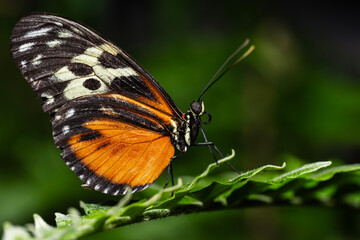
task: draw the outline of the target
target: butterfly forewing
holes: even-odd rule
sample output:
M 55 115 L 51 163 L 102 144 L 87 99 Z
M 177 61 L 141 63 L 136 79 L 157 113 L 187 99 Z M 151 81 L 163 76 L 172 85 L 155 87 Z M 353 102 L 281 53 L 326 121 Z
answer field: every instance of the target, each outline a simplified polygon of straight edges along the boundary
M 43 99 L 43 109 L 52 116 L 53 132 L 56 146 L 63 150 L 62 156 L 67 165 L 91 188 L 110 194 L 123 194 L 128 184 L 135 191 L 140 191 L 157 179 L 174 154 L 174 148 L 171 143 L 171 135 L 183 119 L 183 115 L 160 85 L 152 78 L 150 74 L 126 53 L 88 28 L 76 22 L 61 17 L 48 14 L 35 14 L 22 18 L 16 25 L 11 36 L 11 47 L 14 59 L 22 74 L 30 84 L 37 96 Z

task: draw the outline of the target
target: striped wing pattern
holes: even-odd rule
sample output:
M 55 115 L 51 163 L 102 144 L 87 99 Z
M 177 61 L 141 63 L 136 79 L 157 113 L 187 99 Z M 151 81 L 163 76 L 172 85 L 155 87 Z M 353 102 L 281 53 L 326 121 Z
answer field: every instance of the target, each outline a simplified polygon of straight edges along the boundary
M 43 99 L 43 110 L 52 116 L 53 134 L 56 146 L 63 150 L 62 157 L 71 170 L 90 188 L 106 193 L 115 195 L 124 194 L 127 186 L 131 187 L 133 192 L 143 190 L 158 178 L 174 154 L 174 148 L 171 143 L 171 135 L 183 119 L 183 115 L 167 94 L 151 75 L 126 53 L 88 28 L 69 19 L 49 14 L 35 14 L 24 17 L 16 25 L 11 36 L 11 48 L 14 60 L 23 75 L 38 96 Z

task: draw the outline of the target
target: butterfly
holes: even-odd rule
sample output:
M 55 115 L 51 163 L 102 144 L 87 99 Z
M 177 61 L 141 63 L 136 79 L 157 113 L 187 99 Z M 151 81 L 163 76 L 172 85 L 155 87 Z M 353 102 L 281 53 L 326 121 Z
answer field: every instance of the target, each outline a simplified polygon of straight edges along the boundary
M 205 111 L 204 102 L 199 99 L 191 103 L 188 111 L 184 113 L 179 109 L 168 94 L 152 76 L 126 52 L 87 27 L 73 20 L 47 13 L 25 15 L 14 27 L 11 38 L 11 49 L 14 61 L 38 97 L 43 100 L 43 110 L 50 114 L 55 145 L 62 150 L 61 156 L 65 163 L 84 183 L 85 187 L 108 194 L 116 195 L 125 194 L 130 186 L 132 193 L 143 190 L 153 183 L 168 166 L 167 186 L 171 174 L 173 183 L 172 161 L 186 152 L 190 146 L 202 145 L 208 146 L 215 159 L 213 148 L 222 156 L 221 152 L 213 143 L 208 141 L 201 125 L 210 122 L 212 116 Z M 205 143 L 195 143 L 200 130 L 203 134 Z M 208 122 L 201 121 L 202 115 L 208 115 Z M 181 152 L 175 156 L 175 150 Z

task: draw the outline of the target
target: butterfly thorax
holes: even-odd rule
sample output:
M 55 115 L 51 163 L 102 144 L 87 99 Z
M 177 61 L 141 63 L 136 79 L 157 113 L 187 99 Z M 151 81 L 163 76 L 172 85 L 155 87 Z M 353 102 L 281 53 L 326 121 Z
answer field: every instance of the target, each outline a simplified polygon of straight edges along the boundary
M 194 144 L 197 138 L 201 122 L 201 116 L 205 110 L 203 101 L 193 101 L 190 106 L 190 108 L 184 115 L 184 119 L 182 123 L 174 134 L 172 138 L 172 143 L 178 150 L 182 152 L 186 152 L 189 147 Z

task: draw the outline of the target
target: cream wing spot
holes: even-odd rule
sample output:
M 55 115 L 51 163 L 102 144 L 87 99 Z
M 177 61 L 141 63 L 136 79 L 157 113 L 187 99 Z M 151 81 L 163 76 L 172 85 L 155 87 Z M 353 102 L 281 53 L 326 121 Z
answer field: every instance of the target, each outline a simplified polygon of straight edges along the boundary
M 83 35 L 83 33 L 78 29 L 72 26 L 71 28 L 72 30 L 73 31 L 80 35 Z
M 48 42 L 46 42 L 46 44 L 47 46 L 51 48 L 53 48 L 59 46 L 63 43 L 61 40 L 56 39 Z
M 94 66 L 98 64 L 98 58 L 94 56 L 83 54 L 78 56 L 77 56 L 74 58 L 72 60 L 73 63 L 83 63 L 93 67 Z
M 60 27 L 63 27 L 63 24 L 59 22 L 53 22 L 54 24 Z
M 118 115 L 112 107 L 108 107 L 102 106 L 100 109 L 103 113 L 108 115 L 111 116 L 116 116 Z
M 58 37 L 61 38 L 69 38 L 73 36 L 70 32 L 66 31 L 62 31 L 58 32 Z
M 54 103 L 55 99 L 54 101 L 54 98 L 49 98 L 46 102 L 45 104 L 48 105 Z
M 115 68 L 117 69 L 111 68 L 107 68 L 106 70 L 110 72 L 113 76 L 122 76 L 126 77 L 131 76 L 136 76 L 138 75 L 132 68 L 128 67 L 124 68 Z
M 97 76 L 108 84 L 110 84 L 114 78 L 114 75 L 113 75 L 105 68 L 100 65 L 95 65 L 97 66 L 93 66 L 93 69 L 96 76 L 97 74 Z
M 104 81 L 108 84 L 112 84 L 110 83 L 117 77 L 123 77 L 136 76 L 138 75 L 133 69 L 129 67 L 123 68 L 115 68 L 117 69 L 111 68 L 105 68 L 101 65 L 97 65 L 93 67 L 94 73 L 98 76 Z
M 100 48 L 105 50 L 107 52 L 115 56 L 120 52 L 120 49 L 119 49 L 115 46 L 111 44 L 111 46 L 109 43 L 105 43 L 99 46 Z
M 69 100 L 77 98 L 82 96 L 89 95 L 105 93 L 108 89 L 106 85 L 96 77 L 92 75 L 91 79 L 95 79 L 99 83 L 99 87 L 96 89 L 89 89 L 84 86 L 85 82 L 90 78 L 86 77 L 78 78 L 69 82 L 67 86 L 64 91 L 64 97 Z
M 68 66 L 65 66 L 60 69 L 53 75 L 52 80 L 61 81 L 68 81 L 73 79 L 76 78 L 75 74 L 73 74 L 73 72 L 69 70 Z
M 97 47 L 93 47 L 86 49 L 86 51 L 84 53 L 84 54 L 96 57 L 100 57 L 100 56 L 103 52 L 103 50 L 101 48 Z
M 51 104 L 55 101 L 53 97 L 50 95 L 44 92 L 44 93 L 41 94 L 41 97 L 46 99 L 45 102 L 46 105 Z
M 65 125 L 62 129 L 62 131 L 64 135 L 68 134 L 70 129 L 69 125 Z
M 91 185 L 92 181 L 92 178 L 88 178 L 86 182 L 87 185 Z
M 21 62 L 21 66 L 22 68 L 26 67 L 27 62 L 28 61 L 24 60 L 22 61 Z
M 31 49 L 36 43 L 34 42 L 29 42 L 27 43 L 26 43 L 20 46 L 18 50 L 19 52 L 23 52 Z
M 90 66 L 94 66 L 98 64 L 99 64 L 98 58 L 103 52 L 103 50 L 98 47 L 92 47 L 87 49 L 86 49 L 84 53 L 75 57 L 71 60 L 71 62 L 76 63 L 81 63 L 86 64 Z
M 41 62 L 41 60 L 43 56 L 42 54 L 38 54 L 36 57 L 33 57 L 35 58 L 31 60 L 32 64 L 35 65 L 39 65 Z
M 40 36 L 47 35 L 50 30 L 52 30 L 52 27 L 48 27 L 46 28 L 41 28 L 37 30 L 31 31 L 27 33 L 22 37 L 26 38 L 34 38 Z
M 69 118 L 73 116 L 74 116 L 75 112 L 75 110 L 76 109 L 73 108 L 69 109 L 65 115 L 65 118 Z

